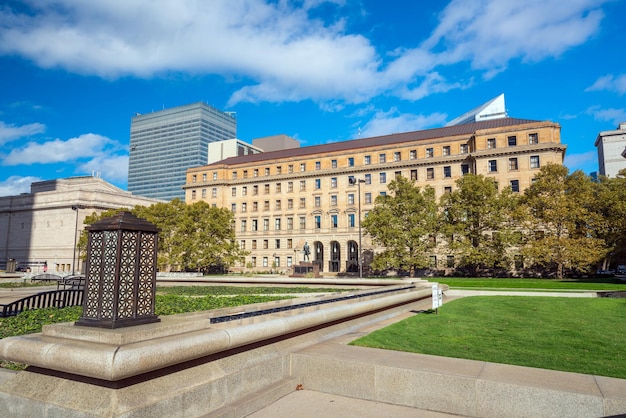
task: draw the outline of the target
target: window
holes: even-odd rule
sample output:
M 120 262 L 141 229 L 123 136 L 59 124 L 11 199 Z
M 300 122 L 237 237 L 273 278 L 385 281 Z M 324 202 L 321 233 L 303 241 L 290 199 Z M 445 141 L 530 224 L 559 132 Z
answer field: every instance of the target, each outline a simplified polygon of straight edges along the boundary
M 275 203 L 275 210 L 281 210 L 282 202 L 281 200 L 276 200 Z
M 243 178 L 248 178 L 248 170 L 243 170 Z
M 434 168 L 430 167 L 432 168 L 427 168 L 427 180 L 431 180 L 434 179 Z
M 252 211 L 254 212 L 258 211 L 258 202 L 254 201 L 253 204 Z
M 321 170 L 321 163 L 320 161 L 316 161 L 315 164 L 315 170 Z
M 246 220 L 242 220 L 241 223 L 241 230 L 242 232 L 246 231 L 247 223 L 247 221 Z
M 246 204 L 245 202 L 241 204 L 241 210 L 242 212 L 246 212 L 247 210 L 247 202 Z
M 386 192 L 384 191 L 383 191 L 378 194 L 381 196 L 386 196 Z
M 236 187 L 233 187 L 231 190 L 231 194 L 234 198 L 237 194 L 236 191 Z
M 257 249 L 257 240 L 252 240 L 252 249 L 255 250 Z
M 467 164 L 462 164 L 461 167 L 461 171 L 462 175 L 466 175 L 470 173 L 469 165 Z
M 379 154 L 379 163 L 385 163 L 386 161 L 386 154 Z
M 337 195 L 331 195 L 331 206 L 337 206 Z
M 269 168 L 265 168 L 264 171 L 265 176 L 269 176 L 270 174 L 270 168 L 268 167 Z
M 519 192 L 519 180 L 511 180 L 510 183 L 511 190 L 514 192 Z
M 412 160 L 417 159 L 417 151 L 415 150 L 410 150 L 409 155 L 409 159 Z
M 270 192 L 270 184 L 265 184 L 264 187 L 264 192 L 265 194 L 269 194 Z
M 293 257 L 289 256 L 287 258 L 286 264 L 287 262 L 287 267 L 292 267 L 293 263 L 292 262 L 292 258 Z
M 231 210 L 232 212 L 236 212 L 236 203 L 232 203 L 231 206 Z
M 263 262 L 263 267 L 268 267 L 268 257 L 264 256 L 266 257 L 263 257 L 262 264 Z
M 275 258 L 274 256 L 274 263 L 273 267 L 280 267 L 280 257 L 276 256 Z
M 243 186 L 242 189 L 242 196 L 246 196 L 247 194 L 247 186 Z
M 251 257 L 251 262 L 253 267 L 256 267 L 257 265 L 257 258 L 255 257 Z
M 269 219 L 263 219 L 263 231 L 268 231 L 269 229 Z
M 288 165 L 288 173 L 293 173 L 293 164 L 289 164 L 291 165 Z
M 264 202 L 264 211 L 269 211 L 270 209 L 270 204 L 269 200 L 265 201 Z
M 467 144 L 461 144 L 460 147 L 460 153 L 463 154 L 467 154 L 469 151 L 469 145 Z
M 348 165 L 349 167 L 353 167 L 354 165 L 354 159 L 353 157 L 349 157 L 348 160 Z
M 497 160 L 489 160 L 488 163 L 488 171 L 491 172 L 497 172 Z
M 258 221 L 257 219 L 253 219 L 252 222 L 252 226 L 251 230 L 253 231 L 257 231 L 258 229 Z
M 491 139 L 487 139 L 487 148 L 490 149 L 495 149 L 496 147 L 496 139 L 494 138 L 489 138 Z
M 202 197 L 202 198 L 206 198 L 206 189 L 202 189 L 201 193 Z
M 365 157 L 364 155 L 364 165 L 370 165 L 371 163 L 371 157 L 370 155 L 366 155 Z
M 306 229 L 306 218 L 302 216 L 300 217 L 299 218 L 299 229 Z
M 301 180 L 300 183 L 300 191 L 305 191 L 306 189 L 306 182 L 305 180 Z
M 411 169 L 410 176 L 411 180 L 416 181 L 418 179 L 417 170 L 418 169 L 413 169 L 412 171 Z
M 354 228 L 356 225 L 355 218 L 356 220 L 355 214 L 351 213 L 352 214 L 348 214 L 348 227 Z
M 315 227 L 316 229 L 320 229 L 321 227 L 321 217 L 320 215 L 316 215 L 314 218 L 315 222 Z
M 218 173 L 217 172 L 213 172 L 213 180 L 217 180 L 218 176 Z
M 253 191 L 252 194 L 254 195 L 258 195 L 259 191 L 259 187 L 258 185 L 254 185 L 253 187 Z
M 338 215 L 334 214 L 330 216 L 331 222 L 331 228 L 337 228 L 338 226 Z
M 293 182 L 289 181 L 291 182 L 288 182 L 288 187 L 287 191 L 289 192 L 293 192 Z
M 450 178 L 452 176 L 451 173 L 451 166 L 444 166 L 443 169 L 444 178 Z
M 293 209 L 293 199 L 288 199 L 287 203 L 288 201 L 287 208 L 289 209 Z
M 430 268 L 437 268 L 437 257 L 435 255 L 431 255 L 429 258 L 429 264 Z
M 253 172 L 253 177 L 258 177 L 259 175 L 259 169 L 254 169 Z
M 509 158 L 509 170 L 514 171 L 518 170 L 518 159 L 516 158 Z
M 364 198 L 366 204 L 371 204 L 372 202 L 372 195 L 369 191 L 368 193 L 365 193 Z
M 337 186 L 337 179 L 338 178 L 334 177 L 332 178 L 331 179 L 331 188 L 336 188 Z
M 454 268 L 455 264 L 455 259 L 454 255 L 448 255 L 446 259 L 446 264 L 447 268 Z
M 275 239 L 275 249 L 279 249 L 281 248 L 280 239 Z
M 524 267 L 523 256 L 521 255 L 514 255 L 514 265 L 517 270 L 521 269 Z
M 354 203 L 354 194 L 348 194 L 347 198 L 348 202 L 349 205 L 353 205 Z
M 400 171 L 395 171 L 394 176 L 394 177 L 396 180 L 400 179 L 398 178 L 402 176 L 402 172 Z
M 536 133 L 530 133 L 528 136 L 529 144 L 534 145 L 534 144 L 538 144 L 538 134 Z
M 281 173 L 282 175 L 282 166 L 277 166 L 276 169 L 276 174 L 280 175 Z
M 238 172 L 234 171 L 232 173 L 232 179 L 237 179 L 237 173 Z
M 215 198 L 217 197 L 217 188 L 212 188 L 212 197 Z
M 208 174 L 204 173 L 202 175 L 202 181 L 205 182 L 207 181 L 207 175 Z
M 445 156 L 449 156 L 451 152 L 451 150 L 450 146 L 443 146 L 442 151 L 442 155 Z
M 195 174 L 193 175 L 192 176 L 192 183 L 196 183 L 197 177 Z
M 508 139 L 508 146 L 515 146 L 517 145 L 517 141 L 516 136 L 508 136 L 507 141 Z
M 315 179 L 315 184 L 314 188 L 317 190 L 319 190 L 321 187 L 321 179 Z
M 289 249 L 293 248 L 293 239 L 289 238 L 288 240 L 287 238 L 287 248 Z
M 287 230 L 293 230 L 293 219 L 292 217 L 288 217 L 287 220 Z
M 434 155 L 434 149 L 432 148 L 427 148 L 426 151 L 426 157 L 428 158 L 432 158 Z
M 371 184 L 371 174 L 365 174 L 364 178 L 365 182 L 365 184 Z
M 444 187 L 444 193 L 452 193 L 452 188 L 451 186 L 448 186 Z
M 385 184 L 386 182 L 386 174 L 385 172 L 381 172 L 380 174 L 379 172 L 379 181 L 381 184 Z
M 531 156 L 530 159 L 530 168 L 540 168 L 540 157 L 538 156 Z
M 314 199 L 314 206 L 317 207 L 321 207 L 321 197 L 319 196 L 315 196 Z
M 299 207 L 302 209 L 306 208 L 306 198 L 300 198 L 300 202 Z
M 196 198 L 196 190 L 192 190 L 191 197 L 191 198 L 195 200 Z
M 276 183 L 276 193 L 281 193 L 282 189 L 282 184 L 280 183 Z
M 302 172 L 306 171 L 306 165 L 305 163 L 301 163 L 300 166 L 300 171 Z
M 394 152 L 394 161 L 396 162 L 401 161 L 401 152 Z
M 335 159 L 331 160 L 331 168 L 335 169 L 336 167 L 337 169 L 337 161 L 338 160 Z

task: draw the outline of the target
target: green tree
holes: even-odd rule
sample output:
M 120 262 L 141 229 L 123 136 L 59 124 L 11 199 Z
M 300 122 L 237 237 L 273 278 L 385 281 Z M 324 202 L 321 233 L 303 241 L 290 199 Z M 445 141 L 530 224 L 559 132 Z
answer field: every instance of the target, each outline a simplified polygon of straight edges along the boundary
M 498 187 L 494 179 L 478 175 L 468 174 L 456 181 L 457 188 L 452 192 L 442 196 L 441 201 L 445 223 L 444 232 L 448 242 L 448 247 L 451 252 L 460 256 L 460 266 L 468 268 L 474 276 L 480 269 L 498 267 L 509 269 L 511 262 L 510 248 L 515 242 L 516 236 L 512 218 L 518 200 L 509 187 L 499 192 Z
M 622 169 L 615 178 L 601 177 L 597 185 L 595 202 L 597 210 L 601 216 L 601 225 L 598 229 L 598 236 L 604 240 L 607 246 L 607 255 L 602 266 L 606 271 L 611 265 L 626 264 L 626 169 Z
M 367 217 L 362 224 L 367 234 L 371 236 L 373 241 L 385 249 L 381 252 L 376 254 L 372 263 L 372 267 L 378 270 L 384 270 L 392 268 L 409 271 L 413 276 L 417 269 L 429 267 L 429 256 L 436 245 L 431 238 L 439 233 L 440 222 L 434 189 L 428 187 L 422 190 L 404 177 L 400 176 L 388 185 L 389 194 L 377 197 L 374 209 L 370 211 Z
M 558 279 L 563 277 L 565 268 L 587 271 L 603 257 L 606 252 L 604 241 L 597 237 L 601 219 L 595 209 L 594 185 L 590 178 L 580 171 L 568 175 L 568 169 L 562 165 L 550 164 L 541 168 L 534 182 L 525 192 L 523 197 L 524 223 L 531 235 L 523 249 L 523 255 L 534 263 L 547 267 L 553 265 Z

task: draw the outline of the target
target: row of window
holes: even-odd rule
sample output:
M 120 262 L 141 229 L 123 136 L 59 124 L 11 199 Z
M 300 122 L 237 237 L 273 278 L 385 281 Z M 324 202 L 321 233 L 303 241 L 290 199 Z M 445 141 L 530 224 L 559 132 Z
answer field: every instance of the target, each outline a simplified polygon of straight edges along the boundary
M 277 256 L 274 256 L 274 260 L 272 266 L 270 266 L 273 268 L 277 268 L 281 267 L 281 257 Z M 269 259 L 267 256 L 263 256 L 265 257 L 262 257 L 262 267 L 270 267 L 268 264 L 269 263 Z M 257 267 L 257 257 L 252 256 L 250 261 L 251 267 Z M 286 259 L 286 267 L 291 267 L 293 262 L 291 256 L 287 256 Z
M 508 171 L 516 171 L 519 169 L 518 160 L 517 156 L 512 158 L 509 158 L 508 163 Z M 541 165 L 540 162 L 540 156 L 530 156 L 530 169 L 539 169 Z M 488 160 L 488 172 L 497 172 L 498 170 L 497 160 Z
M 254 232 L 259 230 L 266 231 L 270 230 L 270 218 L 265 218 L 260 221 L 259 219 L 250 219 L 250 231 Z M 335 214 L 331 214 L 329 217 L 329 228 L 339 228 L 339 215 Z M 357 226 L 355 213 L 349 213 L 346 218 L 347 222 L 347 227 L 353 228 Z M 322 215 L 316 215 L 313 217 L 314 223 L 314 229 L 322 229 Z M 294 230 L 294 217 L 286 217 L 286 230 Z M 277 231 L 281 230 L 283 226 L 282 218 L 274 218 L 274 230 Z M 307 225 L 307 216 L 299 216 L 299 229 L 306 229 Z M 248 231 L 248 219 L 242 219 L 240 222 L 240 231 L 244 232 Z

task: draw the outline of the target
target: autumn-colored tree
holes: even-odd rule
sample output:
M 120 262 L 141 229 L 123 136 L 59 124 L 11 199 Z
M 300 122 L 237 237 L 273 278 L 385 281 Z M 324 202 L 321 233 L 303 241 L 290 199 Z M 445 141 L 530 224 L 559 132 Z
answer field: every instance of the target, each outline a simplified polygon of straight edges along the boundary
M 440 220 L 434 190 L 429 187 L 422 190 L 406 178 L 399 176 L 388 185 L 389 194 L 378 196 L 375 201 L 375 207 L 368 214 L 362 225 L 374 242 L 384 248 L 382 252 L 375 254 L 372 267 L 378 270 L 395 269 L 409 271 L 413 276 L 418 269 L 428 267 L 429 263 L 429 256 L 436 245 L 431 238 L 439 233 Z
M 607 255 L 601 267 L 605 270 L 620 264 L 626 264 L 626 169 L 622 169 L 616 177 L 601 177 L 597 186 L 597 192 L 595 202 L 596 207 L 601 217 L 602 222 L 598 229 L 598 236 L 604 240 L 607 246 Z

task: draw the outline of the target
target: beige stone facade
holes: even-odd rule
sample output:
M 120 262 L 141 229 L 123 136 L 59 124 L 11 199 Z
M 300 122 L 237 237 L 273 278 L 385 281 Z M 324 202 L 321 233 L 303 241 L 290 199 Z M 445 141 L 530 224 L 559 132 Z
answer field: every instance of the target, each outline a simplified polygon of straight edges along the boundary
M 82 263 L 74 252 L 75 233 L 78 238 L 84 227 L 83 222 L 86 216 L 109 209 L 124 208 L 131 208 L 137 205 L 150 205 L 160 201 L 154 199 L 139 197 L 118 188 L 100 178 L 87 176 L 38 182 L 31 184 L 31 193 L 4 197 L 0 197 L 0 268 L 3 268 L 9 259 L 14 259 L 20 267 L 30 267 L 33 273 L 42 273 L 46 264 L 49 273 L 62 273 L 81 272 Z
M 329 273 L 358 271 L 359 221 L 373 207 L 376 196 L 387 191 L 388 183 L 399 175 L 415 180 L 418 187 L 433 186 L 438 197 L 454 189 L 456 180 L 468 172 L 495 178 L 501 187 L 511 187 L 520 193 L 530 185 L 539 168 L 547 163 L 562 164 L 566 147 L 560 142 L 560 127 L 557 123 L 507 118 L 494 120 L 421 131 L 411 132 L 231 158 L 210 165 L 188 169 L 185 187 L 187 204 L 202 200 L 215 206 L 231 209 L 235 216 L 235 231 L 241 247 L 251 253 L 239 268 L 258 271 L 271 270 L 287 271 L 302 260 L 302 250 L 305 243 L 311 247 L 311 261 L 319 264 L 322 272 Z M 362 245 L 364 264 L 376 250 L 369 238 L 363 234 Z M 357 180 L 356 185 L 348 181 L 351 177 Z

